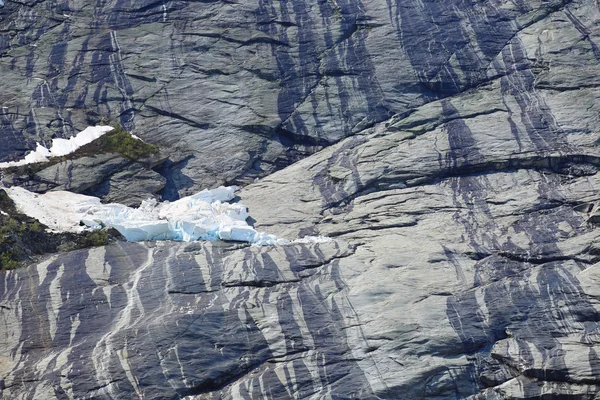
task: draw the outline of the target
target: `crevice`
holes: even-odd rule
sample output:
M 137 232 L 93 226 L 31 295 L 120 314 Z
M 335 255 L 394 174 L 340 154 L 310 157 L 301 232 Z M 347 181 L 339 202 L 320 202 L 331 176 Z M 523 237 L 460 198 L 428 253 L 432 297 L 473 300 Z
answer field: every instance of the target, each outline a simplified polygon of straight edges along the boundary
M 212 290 L 206 289 L 208 290 L 189 291 L 185 290 L 169 289 L 168 291 L 167 289 L 167 294 L 191 295 L 197 295 L 207 293 L 211 293 L 219 291 L 217 290 Z
M 325 147 L 330 145 L 330 142 L 326 141 L 326 140 L 310 136 L 302 135 L 296 133 L 283 128 L 279 125 L 275 128 L 265 125 L 242 125 L 237 127 L 246 132 L 254 134 L 273 140 L 277 140 L 283 144 L 286 144 L 300 146 L 318 146 Z
M 537 89 L 553 91 L 559 92 L 578 91 L 582 89 L 590 89 L 599 88 L 600 84 L 582 84 L 578 86 L 574 87 L 570 86 L 553 86 L 549 84 L 536 84 L 535 87 Z
M 489 160 L 478 163 L 472 163 L 453 168 L 444 169 L 433 171 L 428 174 L 419 175 L 416 171 L 413 176 L 395 177 L 380 177 L 363 186 L 352 194 L 341 200 L 328 204 L 321 213 L 326 210 L 343 206 L 360 197 L 368 194 L 401 188 L 424 186 L 440 182 L 447 179 L 470 176 L 491 174 L 495 173 L 520 170 L 546 171 L 567 176 L 560 168 L 565 165 L 581 165 L 590 164 L 596 167 L 600 167 L 600 156 L 579 153 L 569 154 L 561 154 L 557 152 L 548 154 L 536 154 L 528 155 L 524 153 L 519 154 L 520 158 L 513 158 Z
M 267 36 L 256 37 L 245 40 L 237 39 L 225 36 L 218 33 L 204 33 L 188 32 L 184 32 L 180 35 L 187 36 L 194 36 L 212 38 L 238 44 L 244 46 L 256 44 L 267 44 L 286 47 L 291 47 L 286 43 L 281 41 Z
M 299 26 L 297 24 L 290 21 L 268 20 L 270 21 L 261 21 L 257 22 L 257 25 L 269 25 L 273 24 L 280 25 L 284 27 L 295 27 Z
M 209 123 L 203 123 L 192 120 L 176 113 L 171 112 L 161 109 L 145 104 L 143 107 L 159 115 L 165 116 L 174 119 L 178 120 L 188 125 L 199 129 L 206 130 L 213 126 Z
M 560 255 L 554 256 L 534 255 L 522 254 L 500 251 L 494 254 L 509 260 L 536 265 L 543 265 L 549 263 L 556 262 L 569 261 L 573 261 L 581 263 L 588 265 L 592 265 L 598 261 L 598 257 L 594 257 L 590 259 L 581 258 L 576 256 Z
M 237 280 L 226 282 L 222 282 L 221 285 L 226 288 L 238 287 L 261 288 L 272 287 L 276 285 L 279 285 L 291 283 L 296 283 L 300 282 L 303 278 L 296 278 L 298 279 L 282 280 L 261 280 L 263 279 L 255 280 L 251 280 L 245 281 Z
M 333 238 L 341 236 L 358 232 L 367 231 L 377 231 L 398 228 L 402 228 L 415 226 L 419 223 L 416 221 L 410 221 L 410 222 L 391 224 L 384 225 L 378 226 L 370 226 L 366 225 L 364 228 L 358 227 L 354 229 L 339 230 L 334 232 L 328 233 L 328 236 Z
M 125 75 L 135 79 L 141 80 L 146 82 L 150 82 L 152 83 L 157 82 L 157 79 L 155 77 L 151 78 L 140 75 L 129 73 L 125 73 Z
M 420 135 L 436 130 L 438 127 L 456 120 L 466 120 L 497 113 L 508 113 L 508 110 L 494 107 L 494 108 L 488 110 L 462 115 L 450 116 L 440 115 L 440 118 L 432 118 L 428 120 L 417 120 L 413 122 L 402 123 L 405 119 L 401 120 L 398 122 L 387 127 L 388 130 L 392 132 L 399 131 L 408 131 Z M 433 125 L 422 130 L 414 129 L 428 124 L 429 123 L 433 123 Z

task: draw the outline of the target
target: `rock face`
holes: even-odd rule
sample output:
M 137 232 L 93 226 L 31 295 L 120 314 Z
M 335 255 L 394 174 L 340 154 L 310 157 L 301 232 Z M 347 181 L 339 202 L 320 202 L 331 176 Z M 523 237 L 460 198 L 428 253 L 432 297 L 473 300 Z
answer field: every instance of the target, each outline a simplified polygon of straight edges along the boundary
M 263 391 L 271 398 L 286 398 L 293 391 L 300 395 L 313 394 L 316 385 L 321 386 L 319 393 L 354 392 L 368 397 L 372 394 L 363 371 L 355 360 L 344 333 L 348 321 L 345 315 L 351 308 L 342 294 L 345 286 L 339 274 L 339 260 L 353 253 L 349 245 L 333 242 L 311 245 L 290 245 L 272 249 L 200 244 L 174 245 L 159 242 L 155 245 L 123 244 L 72 253 L 53 258 L 27 270 L 12 271 L 2 276 L 5 284 L 2 294 L 3 349 L 22 342 L 17 355 L 3 354 L 3 394 L 10 398 L 84 397 L 89 398 L 176 398 L 193 395 L 203 398 L 219 398 L 218 389 L 225 388 L 232 392 Z M 13 364 L 10 360 L 27 355 L 33 361 Z M 76 281 L 78 286 L 65 292 L 66 281 Z M 249 388 L 244 376 L 251 370 L 254 377 Z M 311 318 L 305 319 L 305 306 L 311 310 Z M 261 390 L 262 380 L 270 385 Z M 23 381 L 32 382 L 24 388 Z M 21 285 L 35 282 L 27 288 Z
M 561 106 L 574 96 L 568 91 L 585 89 L 588 106 L 598 72 L 599 52 L 594 40 L 595 19 L 598 11 L 594 1 L 503 1 L 471 3 L 460 1 L 432 2 L 404 1 L 400 3 L 377 1 L 366 3 L 354 0 L 339 3 L 308 0 L 288 2 L 269 1 L 228 3 L 183 1 L 111 0 L 93 5 L 86 1 L 51 2 L 30 0 L 21 2 L 8 1 L 0 10 L 0 50 L 3 145 L 0 161 L 35 147 L 36 140 L 47 143 L 52 136 L 67 137 L 101 118 L 117 121 L 143 138 L 170 152 L 174 192 L 183 194 L 224 183 L 249 182 L 257 176 L 263 176 L 317 150 L 392 117 L 400 119 L 419 110 L 422 105 L 494 82 L 502 82 L 502 92 L 515 94 L 513 104 L 496 103 L 484 113 L 510 108 L 515 129 L 519 129 L 519 114 Z M 545 124 L 552 131 L 552 120 L 542 115 L 525 123 L 533 130 Z M 526 95 L 535 86 L 553 95 L 544 102 Z M 587 132 L 594 127 L 576 120 L 577 128 Z M 592 114 L 595 110 L 585 108 L 579 111 Z
M 600 232 L 597 228 L 600 203 L 600 90 L 600 7 L 595 1 L 371 1 L 152 2 L 135 0 L 98 2 L 6 1 L 0 12 L 0 41 L 2 146 L 0 161 L 16 156 L 53 135 L 66 136 L 101 117 L 116 119 L 145 140 L 158 145 L 169 161 L 139 178 L 154 192 L 166 181 L 163 197 L 173 199 L 198 189 L 233 182 L 250 183 L 239 193 L 258 229 L 289 239 L 310 235 L 328 235 L 332 242 L 256 248 L 228 244 L 124 243 L 52 256 L 47 261 L 0 276 L 0 386 L 6 398 L 210 398 L 549 399 L 595 399 L 600 391 Z M 125 178 L 132 179 L 134 172 L 116 167 Z

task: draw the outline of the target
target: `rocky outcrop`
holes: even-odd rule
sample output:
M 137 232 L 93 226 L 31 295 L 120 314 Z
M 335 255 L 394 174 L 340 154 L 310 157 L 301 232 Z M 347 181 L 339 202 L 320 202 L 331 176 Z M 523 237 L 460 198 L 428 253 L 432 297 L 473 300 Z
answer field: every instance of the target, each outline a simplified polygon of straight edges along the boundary
M 101 118 L 116 120 L 146 140 L 169 151 L 173 173 L 189 179 L 173 180 L 172 193 L 184 194 L 225 183 L 249 183 L 324 147 L 393 117 L 401 119 L 431 102 L 473 89 L 492 81 L 504 81 L 502 90 L 516 92 L 532 85 L 553 94 L 542 107 L 563 104 L 573 90 L 593 91 L 598 68 L 593 22 L 597 12 L 595 2 L 561 0 L 518 2 L 468 3 L 453 0 L 442 4 L 411 1 L 399 3 L 349 1 L 340 3 L 311 1 L 230 3 L 138 0 L 125 2 L 113 0 L 95 6 L 79 1 L 57 3 L 8 1 L 0 10 L 0 18 L 6 22 L 0 33 L 0 60 L 4 73 L 0 88 L 5 146 L 0 160 L 34 147 L 36 141 L 48 142 L 51 136 L 66 137 Z M 524 107 L 529 98 L 516 96 L 514 107 Z M 486 113 L 511 104 L 495 103 Z M 543 119 L 529 122 L 534 125 L 544 123 Z
M 43 193 L 50 190 L 66 190 L 78 193 L 90 194 L 100 198 L 105 202 L 118 202 L 130 206 L 138 206 L 144 200 L 160 193 L 166 184 L 166 179 L 149 167 L 157 162 L 139 162 L 128 158 L 116 153 L 106 153 L 90 156 L 80 157 L 66 160 L 47 166 L 40 164 L 34 165 L 39 171 L 31 171 L 31 167 L 21 167 L 22 170 L 9 175 L 4 180 L 5 184 L 23 186 L 32 192 Z
M 105 135 L 81 147 L 74 152 L 61 157 L 51 157 L 45 161 L 10 167 L 0 171 L 1 184 L 23 186 L 30 191 L 44 193 L 48 191 L 68 191 L 93 195 L 105 202 L 119 202 L 129 206 L 139 206 L 142 201 L 151 197 L 159 197 L 159 194 L 164 188 L 168 180 L 154 170 L 162 168 L 167 159 L 155 146 L 149 145 L 130 135 L 120 127 Z
M 309 394 L 319 385 L 319 392 L 362 393 L 368 397 L 371 392 L 345 337 L 347 303 L 344 299 L 344 283 L 338 275 L 339 261 L 354 251 L 346 244 L 332 242 L 308 245 L 289 245 L 273 249 L 213 244 L 174 244 L 159 242 L 154 245 L 130 244 L 126 243 L 53 257 L 29 269 L 13 271 L 3 275 L 2 304 L 3 350 L 17 345 L 19 349 L 2 353 L 3 395 L 12 398 L 47 398 L 60 397 L 97 398 L 179 398 L 185 396 L 220 398 L 216 390 L 233 386 L 245 392 L 266 390 L 271 398 L 285 398 L 293 392 Z M 249 388 L 244 380 L 248 372 L 257 377 Z M 77 282 L 77 287 L 67 288 L 67 282 Z
M 310 235 L 328 235 L 332 242 L 252 248 L 224 243 L 124 243 L 56 255 L 38 264 L 0 276 L 0 346 L 3 395 L 12 398 L 215 398 L 546 399 L 595 399 L 600 391 L 600 290 L 598 210 L 600 203 L 600 109 L 598 85 L 600 8 L 594 1 L 396 2 L 318 2 L 296 1 L 255 3 L 110 1 L 93 7 L 87 3 L 5 2 L 0 19 L 11 22 L 2 31 L 0 62 L 8 77 L 0 83 L 5 158 L 101 117 L 119 118 L 128 129 L 164 150 L 167 161 L 154 170 L 166 180 L 163 198 L 174 199 L 199 188 L 226 182 L 250 183 L 239 194 L 257 229 L 289 239 Z M 161 180 L 153 173 L 138 178 L 152 185 Z

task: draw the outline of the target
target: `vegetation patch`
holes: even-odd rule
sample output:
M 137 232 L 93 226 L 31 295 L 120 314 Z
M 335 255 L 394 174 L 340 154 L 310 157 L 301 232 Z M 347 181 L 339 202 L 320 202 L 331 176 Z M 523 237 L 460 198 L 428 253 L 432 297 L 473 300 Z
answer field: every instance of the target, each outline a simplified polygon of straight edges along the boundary
M 117 153 L 127 158 L 134 160 L 140 160 L 148 157 L 158 152 L 158 147 L 134 138 L 119 124 L 115 124 L 112 130 L 99 138 L 88 144 L 83 146 L 72 153 L 61 157 L 52 157 L 46 162 L 36 163 L 15 167 L 11 167 L 4 170 L 8 174 L 13 174 L 17 176 L 32 176 L 43 169 L 67 160 L 73 160 L 84 157 L 92 157 L 100 154 Z
M 130 159 L 137 160 L 145 158 L 158 152 L 157 146 L 145 143 L 133 137 L 121 126 L 117 124 L 113 126 L 114 130 L 104 135 L 91 143 L 82 147 L 75 152 L 71 154 L 72 158 L 79 158 L 85 156 L 89 156 L 106 153 L 118 153 Z
M 121 237 L 116 230 L 107 230 L 84 232 L 80 234 L 72 233 L 58 233 L 48 232 L 47 226 L 32 218 L 18 212 L 14 204 L 6 192 L 0 189 L 0 270 L 13 269 L 35 261 L 43 254 L 69 251 L 77 249 L 106 245 Z

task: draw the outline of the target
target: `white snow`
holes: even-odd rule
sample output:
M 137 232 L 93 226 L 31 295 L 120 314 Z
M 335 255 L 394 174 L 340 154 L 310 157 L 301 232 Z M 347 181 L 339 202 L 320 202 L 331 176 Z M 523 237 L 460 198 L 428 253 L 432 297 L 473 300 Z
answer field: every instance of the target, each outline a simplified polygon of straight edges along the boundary
M 17 186 L 9 188 L 3 188 L 14 202 L 19 211 L 29 216 L 37 219 L 42 223 L 48 226 L 51 230 L 59 232 L 81 232 L 84 228 L 79 225 L 81 217 L 94 208 L 103 206 L 98 198 L 62 191 L 48 192 L 42 195 L 36 194 Z
M 98 198 L 64 191 L 47 192 L 41 195 L 30 192 L 20 187 L 4 188 L 19 211 L 39 220 L 53 231 L 62 232 L 79 232 L 107 227 L 115 228 L 129 241 L 171 240 L 188 242 L 198 240 L 228 240 L 246 242 L 261 245 L 306 244 L 327 242 L 332 240 L 324 236 L 302 238 L 291 241 L 257 231 L 245 222 L 248 217 L 246 205 L 236 203 L 226 203 L 235 197 L 236 186 L 222 187 L 211 190 L 204 190 L 198 193 L 173 202 L 158 202 L 154 199 L 145 200 L 138 209 L 119 204 L 102 204 Z
M 316 244 L 330 242 L 333 240 L 329 237 L 325 236 L 305 236 L 305 237 L 287 242 L 287 243 L 292 244 Z
M 129 241 L 170 240 L 188 242 L 198 240 L 229 240 L 246 242 L 261 245 L 269 245 L 293 243 L 319 243 L 330 239 L 321 237 L 300 239 L 292 242 L 277 238 L 273 235 L 258 232 L 245 222 L 248 216 L 247 209 L 243 204 L 236 203 L 232 204 L 226 203 L 234 198 L 236 186 L 203 191 L 176 201 L 159 203 L 154 199 L 143 201 L 139 208 L 132 208 L 119 204 L 102 204 L 98 198 L 64 191 L 55 191 L 40 195 L 28 191 L 20 187 L 13 187 L 5 189 L 15 203 L 18 210 L 37 219 L 54 231 L 63 232 L 77 232 L 104 227 L 114 227 Z
M 174 202 L 167 202 L 159 203 L 153 199 L 146 200 L 136 209 L 118 204 L 109 204 L 93 208 L 80 218 L 85 225 L 94 228 L 109 226 L 115 228 L 129 241 L 163 240 L 189 241 L 200 240 L 233 240 L 254 243 L 273 242 L 277 239 L 273 236 L 257 232 L 244 221 L 248 216 L 246 207 L 241 204 L 230 204 L 226 203 L 234 198 L 235 187 L 220 187 L 213 190 L 205 190 L 194 195 L 183 198 Z
M 112 126 L 96 126 L 89 127 L 79 133 L 75 136 L 69 139 L 53 139 L 51 148 L 49 149 L 38 143 L 36 150 L 27 154 L 23 160 L 0 163 L 0 169 L 5 168 L 25 165 L 34 163 L 47 162 L 48 158 L 62 156 L 72 153 L 84 145 L 88 144 L 114 129 Z

